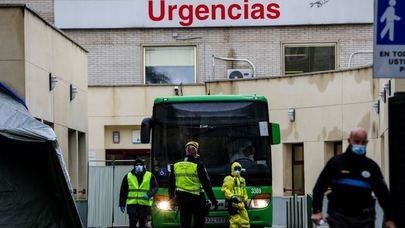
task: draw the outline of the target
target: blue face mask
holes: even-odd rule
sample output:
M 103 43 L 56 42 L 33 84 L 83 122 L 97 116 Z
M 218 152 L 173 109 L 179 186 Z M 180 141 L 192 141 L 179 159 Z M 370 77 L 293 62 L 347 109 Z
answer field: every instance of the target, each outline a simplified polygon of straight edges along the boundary
M 364 145 L 359 145 L 353 144 L 352 147 L 352 152 L 358 155 L 362 155 L 366 154 L 366 146 Z
M 143 172 L 143 167 L 144 166 L 138 165 L 136 166 L 135 167 L 135 173 L 139 173 Z

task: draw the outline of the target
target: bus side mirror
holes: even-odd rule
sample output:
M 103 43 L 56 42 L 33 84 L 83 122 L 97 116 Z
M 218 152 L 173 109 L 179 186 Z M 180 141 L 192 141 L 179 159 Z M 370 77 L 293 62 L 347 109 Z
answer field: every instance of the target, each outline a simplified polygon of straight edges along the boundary
M 275 145 L 280 144 L 281 140 L 281 138 L 280 127 L 278 123 L 270 123 L 271 135 L 271 145 Z
M 150 143 L 150 140 L 151 130 L 153 122 L 151 118 L 144 118 L 141 124 L 141 143 Z

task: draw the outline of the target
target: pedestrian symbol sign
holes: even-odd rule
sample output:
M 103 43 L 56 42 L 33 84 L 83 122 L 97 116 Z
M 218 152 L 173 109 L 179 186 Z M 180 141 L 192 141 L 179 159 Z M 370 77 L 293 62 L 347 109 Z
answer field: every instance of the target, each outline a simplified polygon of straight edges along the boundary
M 376 6 L 375 19 L 374 24 L 375 28 L 374 37 L 374 62 L 373 60 L 374 77 L 379 78 L 405 78 L 405 0 L 375 0 Z

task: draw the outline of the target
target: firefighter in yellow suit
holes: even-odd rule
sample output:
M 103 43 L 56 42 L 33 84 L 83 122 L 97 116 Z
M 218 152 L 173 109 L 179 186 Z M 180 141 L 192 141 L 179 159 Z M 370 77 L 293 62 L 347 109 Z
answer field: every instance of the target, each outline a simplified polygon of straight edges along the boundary
M 246 190 L 246 184 L 245 180 L 241 175 L 242 167 L 240 163 L 234 162 L 231 166 L 231 175 L 226 176 L 224 179 L 221 191 L 224 193 L 228 206 L 228 210 L 230 214 L 230 218 L 229 222 L 230 224 L 230 228 L 237 228 L 241 227 L 246 228 L 250 227 L 249 219 L 248 214 L 246 208 L 248 197 Z

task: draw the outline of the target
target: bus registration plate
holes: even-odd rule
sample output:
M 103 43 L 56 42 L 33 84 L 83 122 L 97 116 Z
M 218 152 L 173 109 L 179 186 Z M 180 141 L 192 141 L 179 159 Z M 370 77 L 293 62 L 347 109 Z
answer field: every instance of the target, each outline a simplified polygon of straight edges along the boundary
M 205 217 L 205 223 L 208 224 L 226 224 L 227 222 L 225 217 Z

